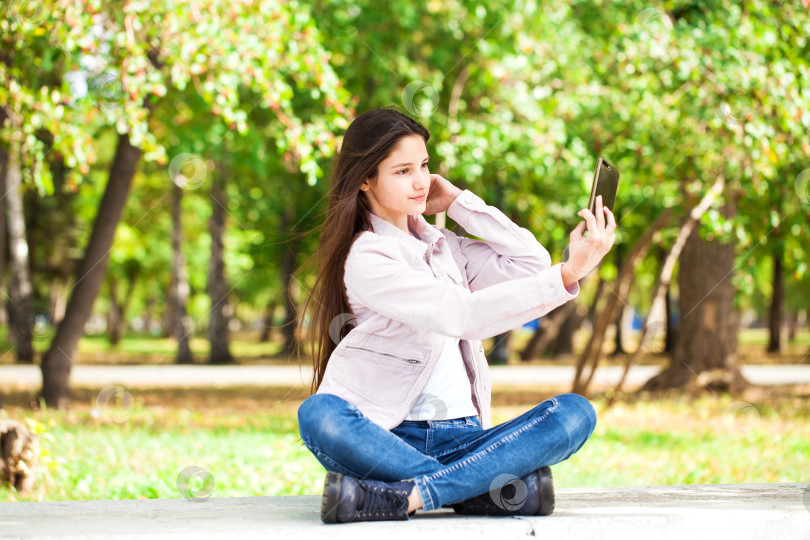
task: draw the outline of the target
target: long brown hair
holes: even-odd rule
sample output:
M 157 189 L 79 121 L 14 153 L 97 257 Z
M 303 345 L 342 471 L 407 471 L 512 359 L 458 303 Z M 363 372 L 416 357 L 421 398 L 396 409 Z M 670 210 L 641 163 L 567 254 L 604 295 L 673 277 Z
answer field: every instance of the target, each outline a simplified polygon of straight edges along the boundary
M 327 212 L 315 257 L 318 262 L 317 278 L 301 312 L 305 316 L 310 304 L 314 303 L 305 339 L 301 339 L 298 331 L 294 337 L 300 366 L 301 341 L 309 341 L 314 374 L 310 391 L 315 392 L 320 385 L 329 359 L 337 344 L 357 324 L 348 302 L 344 284 L 345 262 L 352 243 L 362 231 L 371 230 L 369 215 L 370 207 L 361 186 L 367 178 L 376 182 L 379 164 L 388 157 L 402 138 L 411 135 L 421 135 L 427 144 L 430 134 L 426 128 L 394 106 L 366 111 L 355 118 L 346 130 L 339 152 L 332 162 L 330 181 L 330 195 Z M 353 319 L 355 323 L 344 330 Z M 301 316 L 300 324 L 307 319 Z M 299 274 L 303 266 L 293 274 Z

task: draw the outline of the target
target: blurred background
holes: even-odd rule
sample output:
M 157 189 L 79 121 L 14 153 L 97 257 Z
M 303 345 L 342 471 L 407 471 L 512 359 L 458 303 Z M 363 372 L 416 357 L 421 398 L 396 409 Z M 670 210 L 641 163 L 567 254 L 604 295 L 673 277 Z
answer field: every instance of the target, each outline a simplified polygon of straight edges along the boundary
M 587 199 L 598 155 L 622 171 L 616 206 L 617 242 L 601 267 L 582 281 L 579 297 L 540 319 L 484 342 L 495 377 L 493 418 L 502 422 L 555 393 L 574 391 L 593 399 L 601 418 L 593 440 L 554 473 L 559 486 L 797 481 L 810 456 L 808 300 L 807 239 L 810 210 L 810 2 L 539 2 L 403 1 L 151 0 L 128 1 L 8 0 L 0 29 L 0 272 L 0 433 L 18 433 L 28 443 L 0 458 L 0 501 L 320 493 L 323 470 L 298 440 L 295 409 L 308 394 L 309 366 L 298 367 L 293 337 L 307 329 L 308 319 L 296 315 L 314 282 L 313 256 L 328 203 L 330 163 L 352 118 L 370 108 L 396 105 L 430 130 L 431 170 L 470 190 L 534 234 L 559 263 Z M 463 229 L 442 213 L 427 220 L 465 235 Z

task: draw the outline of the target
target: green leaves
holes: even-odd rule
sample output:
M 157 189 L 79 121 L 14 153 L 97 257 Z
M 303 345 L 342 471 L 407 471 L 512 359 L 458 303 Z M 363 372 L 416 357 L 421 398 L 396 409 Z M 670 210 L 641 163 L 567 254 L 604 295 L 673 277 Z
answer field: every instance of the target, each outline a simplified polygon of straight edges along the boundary
M 795 181 L 810 161 L 810 69 L 807 39 L 810 17 L 801 4 L 773 5 L 765 1 L 649 4 L 641 1 L 552 3 L 455 1 L 426 3 L 329 0 L 315 2 L 138 0 L 122 6 L 72 0 L 13 0 L 0 27 L 0 103 L 10 116 L 0 131 L 0 139 L 23 138 L 25 179 L 44 197 L 60 188 L 72 190 L 109 162 L 111 133 L 127 133 L 143 151 L 156 192 L 134 198 L 132 216 L 143 215 L 163 192 L 169 161 L 185 151 L 219 164 L 233 182 L 231 220 L 239 229 L 228 266 L 252 274 L 247 296 L 274 279 L 279 255 L 273 246 L 251 243 L 249 233 L 259 231 L 270 245 L 281 213 L 293 208 L 290 225 L 316 216 L 325 202 L 327 165 L 353 115 L 368 108 L 398 104 L 431 129 L 431 167 L 458 185 L 472 189 L 536 232 L 558 261 L 587 196 L 597 155 L 604 155 L 623 172 L 617 201 L 621 242 L 632 244 L 664 207 L 687 211 L 719 174 L 735 186 L 738 214 L 726 219 L 715 209 L 703 218 L 703 233 L 739 240 L 740 271 L 752 269 L 749 251 L 766 248 L 778 223 L 787 231 L 798 225 L 803 233 L 788 237 L 788 273 L 804 276 L 802 236 L 806 231 L 807 191 Z M 204 260 L 191 262 L 192 283 L 204 272 Z M 65 182 L 54 180 L 53 166 L 65 162 Z M 161 233 L 144 230 L 145 245 L 156 244 Z M 183 204 L 197 208 L 196 193 Z M 94 208 L 92 197 L 76 208 Z M 82 220 L 89 220 L 93 212 L 81 210 Z M 260 198 L 248 194 L 260 187 Z

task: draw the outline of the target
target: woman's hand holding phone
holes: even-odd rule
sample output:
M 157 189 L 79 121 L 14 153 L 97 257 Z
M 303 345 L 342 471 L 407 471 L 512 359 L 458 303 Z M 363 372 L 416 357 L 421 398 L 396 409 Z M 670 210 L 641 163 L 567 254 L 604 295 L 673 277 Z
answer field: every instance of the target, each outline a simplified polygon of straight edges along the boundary
M 580 222 L 570 234 L 569 255 L 568 260 L 563 263 L 561 270 L 564 284 L 566 287 L 588 275 L 597 266 L 612 247 L 616 239 L 615 230 L 617 226 L 614 216 L 610 209 L 602 205 L 601 195 L 596 198 L 596 210 L 595 214 L 588 209 L 582 209 L 576 214 L 582 217 L 585 221 Z

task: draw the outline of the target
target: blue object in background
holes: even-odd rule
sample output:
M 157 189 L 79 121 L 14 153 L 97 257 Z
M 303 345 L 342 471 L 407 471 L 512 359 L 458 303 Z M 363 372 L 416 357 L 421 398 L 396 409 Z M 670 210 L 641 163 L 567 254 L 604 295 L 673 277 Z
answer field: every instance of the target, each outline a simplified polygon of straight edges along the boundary
M 636 310 L 633 310 L 632 329 L 638 331 L 642 330 L 643 319 Z
M 539 322 L 541 318 L 539 318 L 532 321 L 530 321 L 522 325 L 522 327 L 529 328 L 535 331 L 537 330 L 539 326 Z
M 638 331 L 642 331 L 643 318 L 638 312 L 634 310 L 632 324 L 632 329 Z M 670 315 L 670 325 L 674 328 L 678 328 L 679 318 L 679 313 L 677 308 L 673 308 L 672 312 Z

